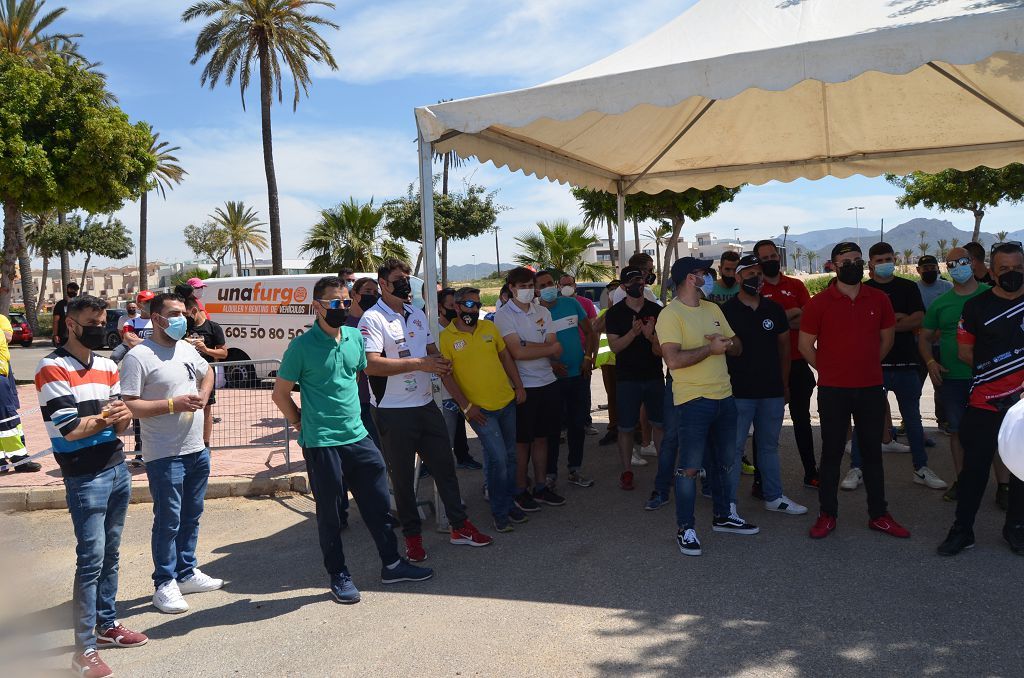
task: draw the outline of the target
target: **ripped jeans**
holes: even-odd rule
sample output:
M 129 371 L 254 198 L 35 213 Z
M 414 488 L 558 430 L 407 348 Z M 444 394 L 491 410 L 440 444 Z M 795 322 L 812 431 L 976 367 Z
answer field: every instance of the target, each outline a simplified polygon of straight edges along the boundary
M 737 413 L 734 398 L 730 396 L 719 401 L 701 397 L 676 406 L 679 446 L 679 463 L 675 477 L 675 491 L 677 527 L 682 530 L 694 527 L 694 515 L 698 469 L 705 467 L 711 487 L 714 517 L 727 517 L 731 511 L 729 496 L 725 482 L 730 476 L 733 463 L 739 463 L 735 458 Z M 704 463 L 706 447 L 710 453 L 710 463 Z

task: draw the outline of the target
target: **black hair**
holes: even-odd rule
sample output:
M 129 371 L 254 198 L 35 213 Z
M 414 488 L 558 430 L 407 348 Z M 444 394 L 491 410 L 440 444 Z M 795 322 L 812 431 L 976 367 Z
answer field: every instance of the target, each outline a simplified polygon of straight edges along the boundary
M 76 314 L 82 311 L 86 310 L 105 311 L 108 307 L 107 302 L 94 296 L 88 295 L 81 295 L 70 300 L 67 305 L 66 310 L 68 315 Z
M 984 246 L 975 241 L 971 241 L 962 246 L 969 254 L 974 259 L 983 263 L 985 262 L 986 254 Z
M 727 250 L 722 253 L 720 259 L 720 263 L 723 263 L 727 261 L 734 262 L 738 262 L 741 258 L 739 253 L 731 250 Z
M 449 296 L 454 296 L 456 293 L 456 289 L 448 287 L 444 288 L 437 293 L 438 305 L 440 306 L 445 298 Z
M 628 259 L 627 265 L 631 267 L 643 268 L 647 263 L 654 263 L 654 260 L 652 256 L 642 252 L 636 252 Z
M 511 298 L 511 291 L 508 283 L 505 283 L 501 288 L 499 292 L 499 299 L 502 294 Z
M 776 253 L 780 252 L 779 251 L 779 247 L 773 240 L 769 239 L 765 239 L 757 242 L 754 246 L 752 251 L 755 256 L 760 256 L 758 253 L 760 249 L 765 246 L 772 246 Z
M 317 300 L 321 298 L 323 293 L 329 288 L 340 288 L 345 287 L 345 283 L 340 277 L 331 275 L 320 278 L 315 284 L 313 290 L 313 298 Z
M 507 278 L 507 283 L 509 287 L 519 284 L 526 283 L 534 283 L 537 274 L 531 269 L 524 267 L 518 267 L 509 271 Z
M 352 290 L 354 292 L 363 288 L 367 283 L 372 283 L 376 289 L 378 284 L 376 279 L 369 277 L 364 277 L 356 280 L 353 285 Z
M 869 259 L 873 257 L 888 254 L 894 254 L 894 250 L 890 244 L 886 242 L 878 242 L 870 247 L 868 254 Z
M 161 314 L 164 304 L 171 301 L 176 301 L 186 304 L 186 299 L 180 295 L 175 293 L 162 293 L 155 296 L 150 302 L 150 314 Z
M 194 296 L 190 296 L 185 298 L 186 311 L 191 311 L 200 308 L 198 300 Z
M 387 280 L 391 272 L 395 270 L 399 270 L 406 274 L 411 274 L 411 268 L 408 263 L 398 259 L 393 258 L 384 261 L 378 269 L 378 275 L 379 279 Z
M 190 285 L 186 283 L 182 283 L 174 286 L 174 293 L 186 300 L 194 298 L 194 288 Z
M 539 271 L 536 275 L 536 279 L 543 275 L 547 275 L 551 277 L 553 283 L 557 285 L 558 281 L 561 276 L 561 272 L 555 269 L 546 269 Z
M 71 290 L 69 289 L 79 290 L 80 288 L 79 284 L 73 281 L 70 281 L 67 286 L 66 289 Z
M 339 269 L 338 278 L 343 278 L 346 276 L 354 274 L 354 270 L 349 267 L 343 267 Z
M 458 289 L 455 293 L 455 298 L 457 303 L 460 303 L 465 300 L 466 297 L 470 295 L 479 295 L 481 291 L 477 288 L 471 287 L 464 287 Z

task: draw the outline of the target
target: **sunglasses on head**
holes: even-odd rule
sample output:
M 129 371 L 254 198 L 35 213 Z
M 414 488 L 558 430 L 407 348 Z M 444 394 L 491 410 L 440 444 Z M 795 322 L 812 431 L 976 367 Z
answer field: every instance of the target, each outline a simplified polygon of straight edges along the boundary
M 467 299 L 467 300 L 458 301 L 457 303 L 463 306 L 468 309 L 481 308 L 481 302 L 476 301 Z
M 998 252 L 1002 253 L 1024 251 L 1021 241 L 1006 241 L 1002 242 L 998 242 L 993 244 L 989 253 L 994 254 Z
M 949 268 L 953 268 L 961 266 L 971 266 L 972 263 L 970 257 L 962 257 L 955 260 L 949 260 L 945 262 L 946 266 Z
M 321 299 L 317 301 L 322 307 L 329 310 L 333 310 L 343 308 L 348 309 L 351 305 L 351 299 L 333 299 L 327 300 Z

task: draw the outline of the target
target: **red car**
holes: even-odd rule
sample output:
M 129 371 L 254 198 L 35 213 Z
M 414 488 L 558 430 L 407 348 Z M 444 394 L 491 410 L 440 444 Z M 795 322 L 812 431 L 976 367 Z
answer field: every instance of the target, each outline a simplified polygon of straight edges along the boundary
M 32 346 L 34 336 L 32 330 L 25 317 L 22 313 L 10 313 L 9 318 L 13 331 L 13 337 L 11 343 L 17 343 L 24 347 L 28 347 Z

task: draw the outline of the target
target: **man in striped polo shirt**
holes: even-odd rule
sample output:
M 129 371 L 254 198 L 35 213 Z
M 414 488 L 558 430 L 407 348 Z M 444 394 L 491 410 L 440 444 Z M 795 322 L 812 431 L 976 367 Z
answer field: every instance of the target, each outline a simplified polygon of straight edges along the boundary
M 130 496 L 131 480 L 118 434 L 128 429 L 133 417 L 120 398 L 120 386 L 116 364 L 92 352 L 104 345 L 106 302 L 85 294 L 70 301 L 61 320 L 67 324 L 67 338 L 62 346 L 40 361 L 35 378 L 41 411 L 56 459 L 64 478 L 68 505 L 77 541 L 77 562 L 73 596 L 73 608 L 76 652 L 71 667 L 78 675 L 95 678 L 113 674 L 96 652 L 97 646 L 133 647 L 146 643 L 147 636 L 127 629 L 116 620 L 115 601 L 118 577 L 119 543 Z

